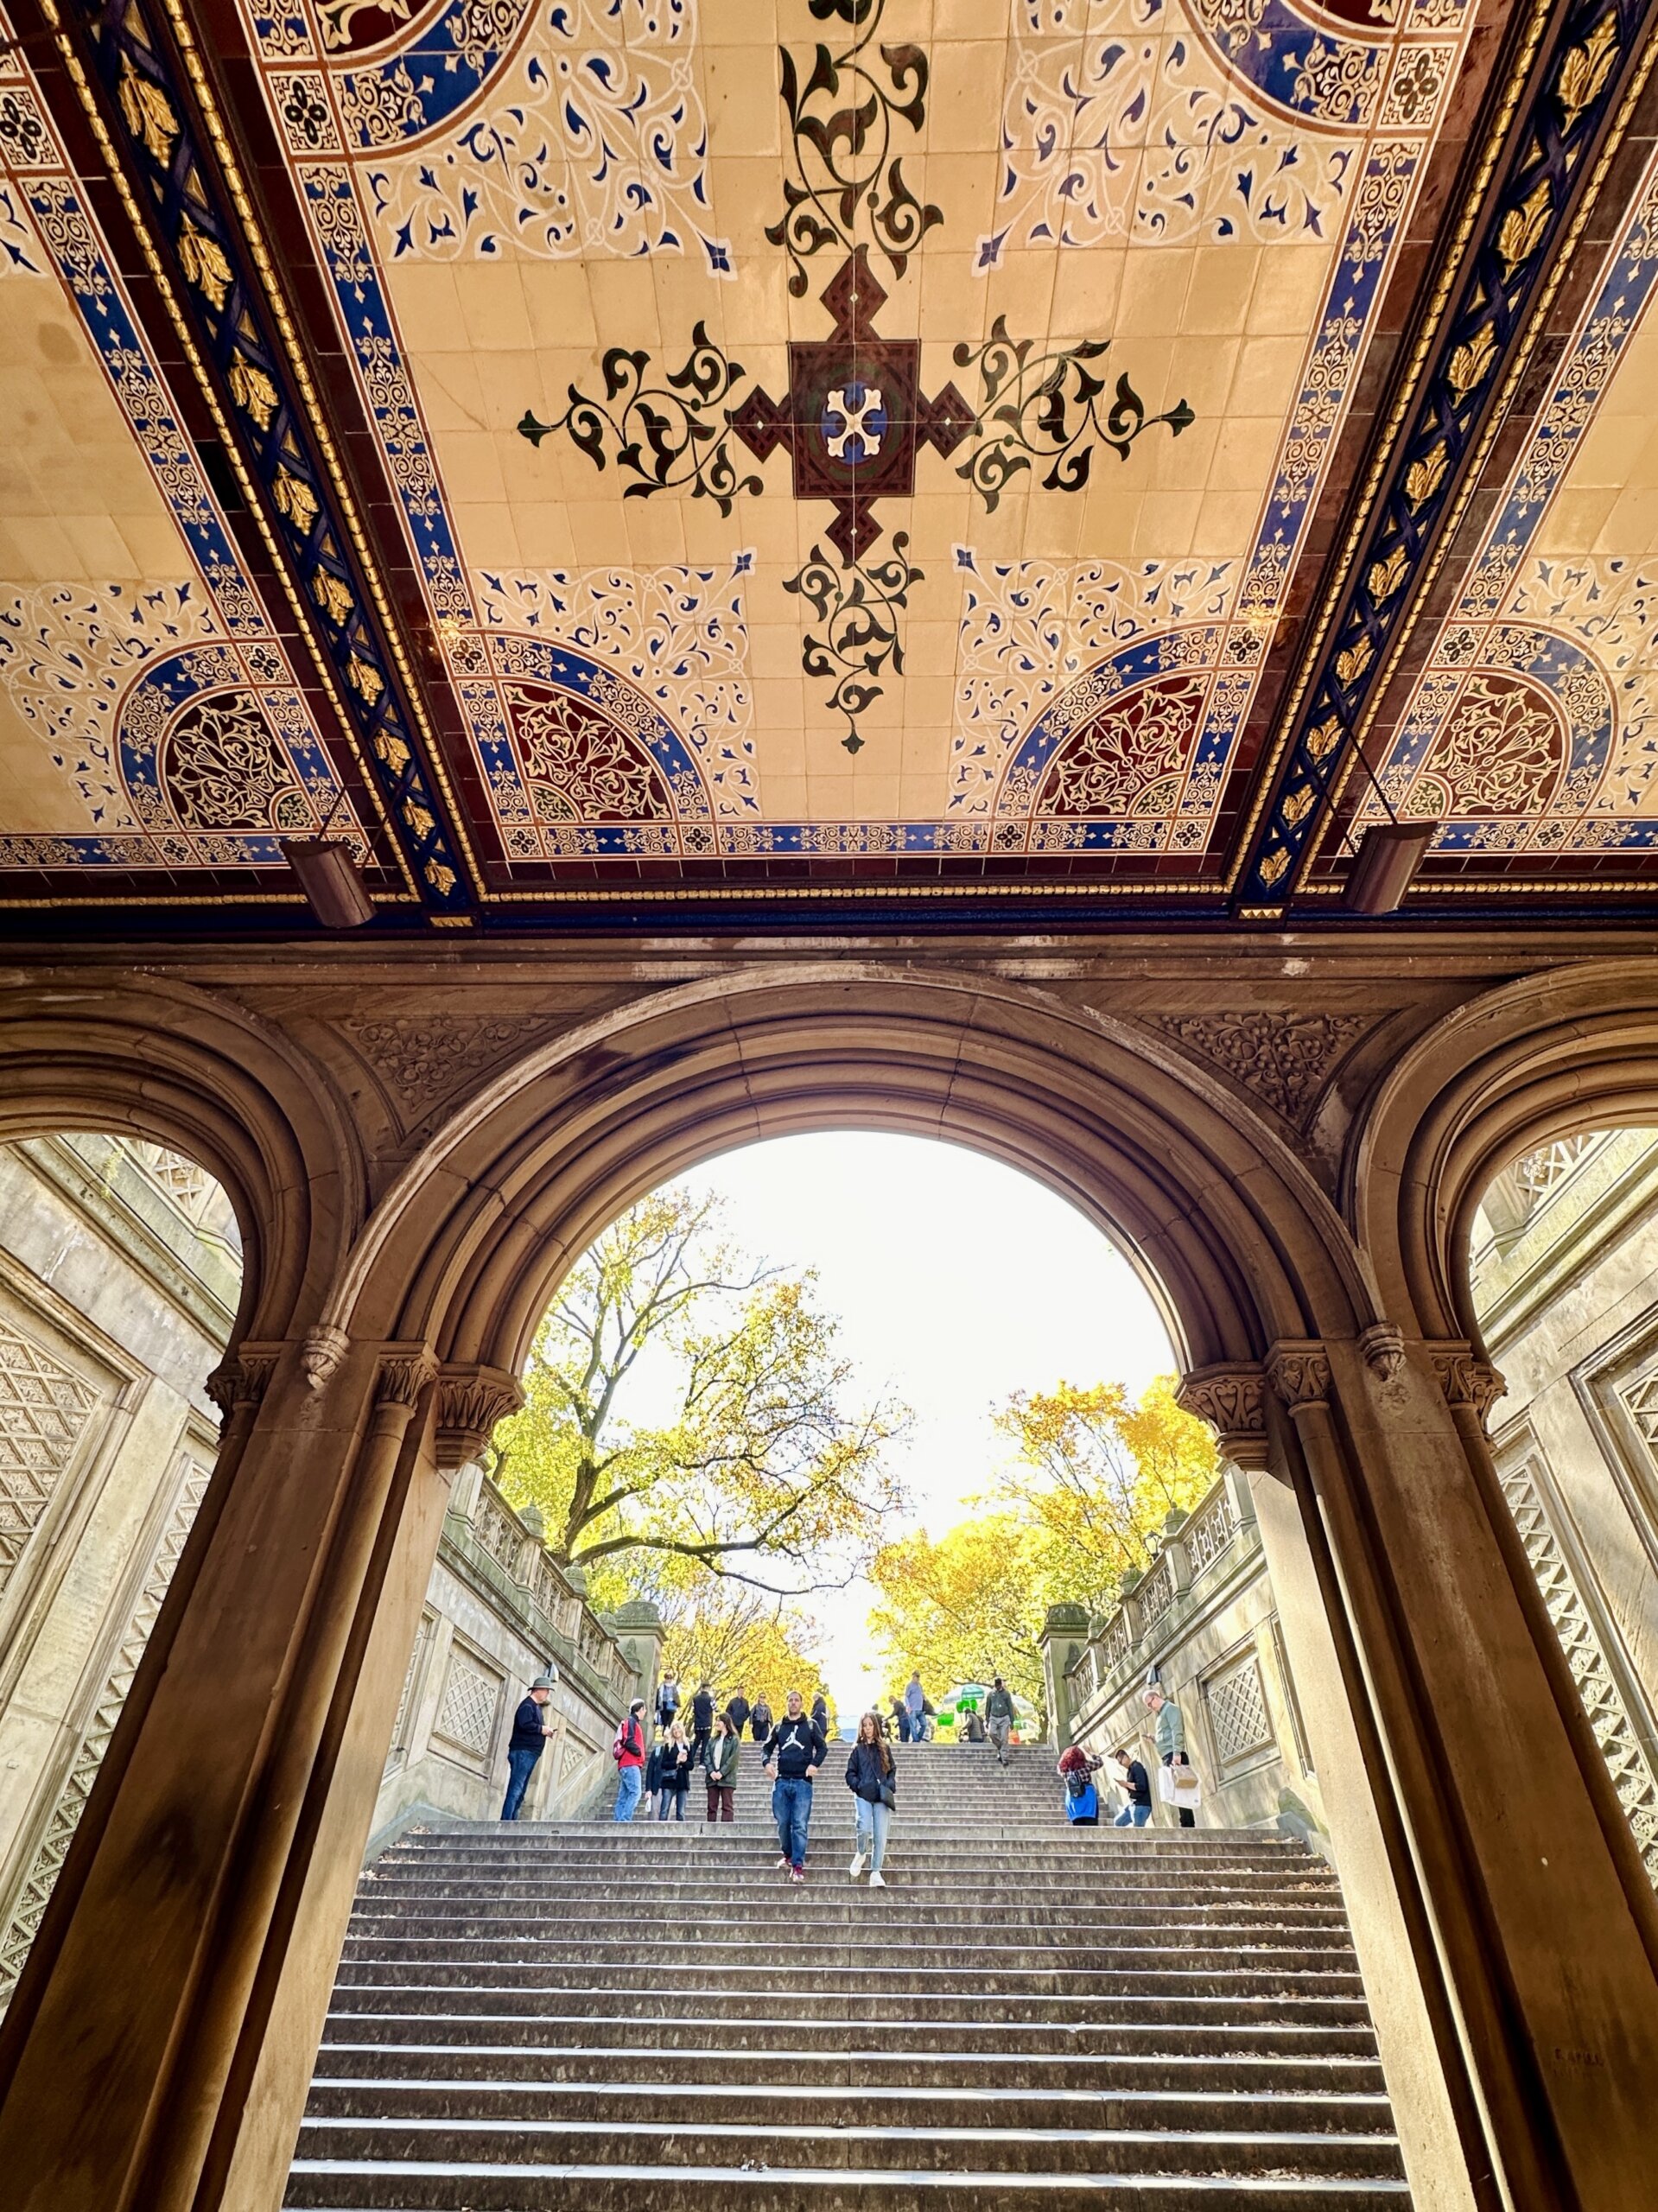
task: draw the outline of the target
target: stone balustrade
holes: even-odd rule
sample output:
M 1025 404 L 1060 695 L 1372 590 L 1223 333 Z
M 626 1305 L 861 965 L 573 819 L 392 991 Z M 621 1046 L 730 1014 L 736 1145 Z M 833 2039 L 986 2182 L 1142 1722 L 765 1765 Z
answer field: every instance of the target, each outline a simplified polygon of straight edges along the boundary
M 608 1772 L 607 1749 L 631 1698 L 651 1694 L 660 1624 L 652 1606 L 624 1607 L 616 1633 L 591 1609 L 581 1570 L 561 1566 L 544 1545 L 538 1514 L 516 1510 L 475 1465 L 457 1476 L 425 1607 L 410 1663 L 374 1822 L 372 1852 L 427 1815 L 480 1819 L 495 1813 L 505 1783 L 505 1751 L 513 1712 L 530 1682 L 552 1660 L 560 1678 L 546 1711 L 553 1727 L 524 1807 L 524 1817 L 556 1817 L 577 1810 Z
M 1185 1715 L 1189 1752 L 1204 1780 L 1204 1825 L 1280 1824 L 1322 1842 L 1323 1813 L 1285 1657 L 1247 1475 L 1229 1465 L 1188 1516 L 1169 1517 L 1158 1557 L 1146 1573 L 1127 1585 L 1121 1603 L 1108 1614 L 1062 1622 L 1051 1614 L 1051 1707 L 1058 1735 L 1099 1752 L 1132 1739 L 1149 1768 L 1156 1763 L 1140 1694 L 1152 1670 Z

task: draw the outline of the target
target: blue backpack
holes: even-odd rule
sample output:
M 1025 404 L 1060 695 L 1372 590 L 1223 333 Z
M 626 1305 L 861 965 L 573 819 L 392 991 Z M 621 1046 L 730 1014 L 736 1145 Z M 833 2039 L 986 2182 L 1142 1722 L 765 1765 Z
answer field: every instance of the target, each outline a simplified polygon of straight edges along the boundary
M 1091 1778 L 1078 1771 L 1067 1776 L 1065 1808 L 1068 1819 L 1072 1823 L 1098 1818 L 1098 1791 Z

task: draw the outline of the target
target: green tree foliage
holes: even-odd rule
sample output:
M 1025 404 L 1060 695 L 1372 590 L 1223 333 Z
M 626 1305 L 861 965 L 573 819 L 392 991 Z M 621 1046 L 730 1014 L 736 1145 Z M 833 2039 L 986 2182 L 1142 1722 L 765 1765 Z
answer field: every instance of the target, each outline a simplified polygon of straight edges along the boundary
M 781 1596 L 843 1586 L 868 1562 L 886 1516 L 904 1502 L 889 1448 L 909 1417 L 894 1402 L 854 1402 L 851 1364 L 836 1351 L 837 1323 L 815 1305 L 816 1276 L 755 1265 L 722 1239 L 715 1201 L 675 1189 L 655 1192 L 628 1211 L 576 1262 L 539 1330 L 525 1376 L 526 1405 L 496 1433 L 496 1478 L 511 1502 L 540 1508 L 554 1555 L 588 1572 L 595 1603 L 696 1590 L 698 1577 L 714 1574 Z

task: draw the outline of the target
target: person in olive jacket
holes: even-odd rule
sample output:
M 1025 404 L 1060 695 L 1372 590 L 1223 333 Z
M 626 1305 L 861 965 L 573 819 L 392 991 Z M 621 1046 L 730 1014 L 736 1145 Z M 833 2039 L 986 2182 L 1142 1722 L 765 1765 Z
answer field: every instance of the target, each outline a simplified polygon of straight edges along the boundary
M 740 1750 L 740 1736 L 725 1713 L 716 1717 L 703 1758 L 707 1790 L 707 1821 L 711 1825 L 720 1819 L 728 1823 L 734 1819 L 734 1796 Z

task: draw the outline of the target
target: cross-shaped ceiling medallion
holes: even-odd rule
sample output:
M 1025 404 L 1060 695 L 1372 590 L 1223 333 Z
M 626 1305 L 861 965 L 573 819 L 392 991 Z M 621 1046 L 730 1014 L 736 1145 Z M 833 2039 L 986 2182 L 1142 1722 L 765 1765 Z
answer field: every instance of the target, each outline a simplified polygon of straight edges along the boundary
M 923 573 L 910 562 L 907 534 L 897 531 L 882 559 L 867 560 L 884 533 L 874 503 L 913 494 L 918 454 L 928 447 L 946 461 L 969 442 L 974 449 L 955 470 L 991 511 L 1014 475 L 1038 467 L 1042 488 L 1075 493 L 1088 485 L 1095 449 L 1106 446 L 1125 459 L 1137 438 L 1159 423 L 1176 435 L 1194 419 L 1185 401 L 1152 417 L 1126 374 L 1111 392 L 1095 369 L 1110 342 L 1096 339 L 1048 354 L 1010 336 L 1001 316 L 982 344 L 954 346 L 955 366 L 974 373 L 977 398 L 969 401 L 952 381 L 930 400 L 921 389 L 919 340 L 882 337 L 874 323 L 888 296 L 869 265 L 872 247 L 902 279 L 912 251 L 944 215 L 910 194 L 891 143 L 899 124 L 921 129 L 930 69 L 919 47 L 874 44 L 886 0 L 810 0 L 816 16 L 837 16 L 858 35 L 840 54 L 819 44 L 804 87 L 791 54 L 781 50 L 781 95 L 789 119 L 793 174 L 785 177 L 785 214 L 765 235 L 790 254 L 791 293 L 807 292 L 809 259 L 839 246 L 844 257 L 817 297 L 833 325 L 824 340 L 790 342 L 790 388 L 780 401 L 756 385 L 727 406 L 746 372 L 696 322 L 683 365 L 652 382 L 650 354 L 613 346 L 601 357 L 602 398 L 569 386 L 566 411 L 549 424 L 527 410 L 518 429 L 534 445 L 562 433 L 601 469 L 612 464 L 628 479 L 623 496 L 711 498 L 727 516 L 738 495 L 760 496 L 765 487 L 733 448 L 763 462 L 781 446 L 791 454 L 793 497 L 832 506 L 834 520 L 806 561 L 784 588 L 804 599 L 817 620 L 802 640 L 804 671 L 831 680 L 829 705 L 847 718 L 846 750 L 862 748 L 857 718 L 904 668 L 899 618 Z M 861 212 L 875 236 L 854 235 Z

